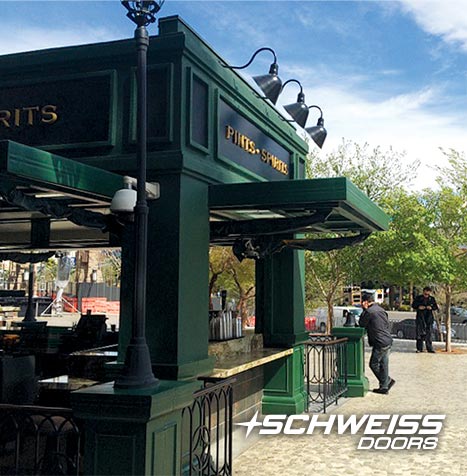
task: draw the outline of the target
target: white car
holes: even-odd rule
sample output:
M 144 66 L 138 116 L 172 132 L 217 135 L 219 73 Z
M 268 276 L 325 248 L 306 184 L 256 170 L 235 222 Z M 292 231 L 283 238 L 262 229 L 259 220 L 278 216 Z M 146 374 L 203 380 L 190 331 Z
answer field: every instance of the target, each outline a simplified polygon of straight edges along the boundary
M 356 325 L 358 325 L 359 318 L 363 310 L 361 307 L 351 306 L 333 306 L 333 327 L 343 327 L 346 321 L 347 314 L 352 313 L 355 317 Z M 323 333 L 326 331 L 327 313 L 328 313 L 327 308 L 322 307 L 317 309 L 314 314 L 316 315 L 316 327 L 319 331 Z

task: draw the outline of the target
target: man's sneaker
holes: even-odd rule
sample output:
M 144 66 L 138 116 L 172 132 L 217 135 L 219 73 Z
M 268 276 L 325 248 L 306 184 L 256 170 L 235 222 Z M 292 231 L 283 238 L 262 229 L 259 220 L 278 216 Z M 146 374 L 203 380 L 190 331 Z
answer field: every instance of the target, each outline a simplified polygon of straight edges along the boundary
M 375 388 L 377 389 L 373 389 L 373 392 L 379 394 L 388 394 L 389 390 L 387 389 L 379 388 Z
M 428 353 L 436 353 L 436 351 L 432 349 L 433 350 L 428 350 Z
M 416 353 L 423 353 L 423 351 L 421 350 L 416 350 Z
M 391 378 L 388 386 L 388 391 L 393 387 L 396 382 L 395 380 Z

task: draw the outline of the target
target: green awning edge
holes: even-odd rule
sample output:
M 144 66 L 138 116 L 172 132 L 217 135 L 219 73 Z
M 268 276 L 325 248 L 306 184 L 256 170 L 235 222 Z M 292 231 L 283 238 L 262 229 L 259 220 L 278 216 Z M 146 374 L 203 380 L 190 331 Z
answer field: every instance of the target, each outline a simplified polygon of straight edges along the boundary
M 102 169 L 84 164 L 74 160 L 65 158 L 58 155 L 12 141 L 0 141 L 0 173 L 19 177 L 32 184 L 42 185 L 47 184 L 51 185 L 54 190 L 69 191 L 76 191 L 91 197 L 109 200 L 123 185 L 122 176 Z
M 386 213 L 345 177 L 326 178 L 268 182 L 210 185 L 209 190 L 209 210 L 236 209 L 284 209 L 296 207 L 318 207 L 331 206 L 349 218 L 353 218 L 362 226 L 370 231 L 384 231 L 388 229 L 390 218 Z

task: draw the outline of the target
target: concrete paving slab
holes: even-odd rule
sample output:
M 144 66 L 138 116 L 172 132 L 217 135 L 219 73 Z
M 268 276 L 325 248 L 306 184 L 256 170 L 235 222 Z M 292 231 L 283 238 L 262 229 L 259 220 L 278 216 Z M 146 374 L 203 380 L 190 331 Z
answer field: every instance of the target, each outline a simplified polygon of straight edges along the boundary
M 438 447 L 433 450 L 357 450 L 359 435 L 319 434 L 294 436 L 260 436 L 256 444 L 234 460 L 234 476 L 256 475 L 307 476 L 311 475 L 328 476 L 357 475 L 364 476 L 421 476 L 432 475 L 467 476 L 467 439 L 465 435 L 467 427 L 467 353 L 448 355 L 440 352 L 436 354 L 416 354 L 414 342 L 396 343 L 390 358 L 390 375 L 398 381 L 388 395 L 369 393 L 363 398 L 346 399 L 342 405 L 333 408 L 329 414 L 355 415 L 374 414 L 445 414 L 446 418 L 439 438 Z M 369 369 L 370 388 L 377 387 L 377 382 Z M 368 370 L 369 351 L 366 356 Z

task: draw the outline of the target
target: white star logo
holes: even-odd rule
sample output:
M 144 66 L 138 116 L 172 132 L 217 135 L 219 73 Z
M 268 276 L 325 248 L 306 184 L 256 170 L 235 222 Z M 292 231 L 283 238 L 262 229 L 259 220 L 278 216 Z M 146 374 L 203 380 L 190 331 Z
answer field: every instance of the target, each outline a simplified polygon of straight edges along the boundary
M 236 425 L 243 426 L 247 427 L 246 437 L 247 439 L 249 435 L 253 429 L 257 426 L 262 426 L 262 422 L 257 420 L 258 412 L 259 411 L 257 411 L 249 422 L 240 423 L 236 423 Z

